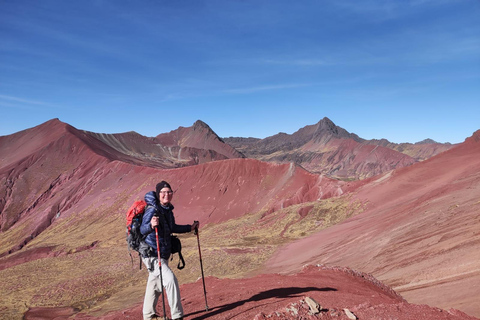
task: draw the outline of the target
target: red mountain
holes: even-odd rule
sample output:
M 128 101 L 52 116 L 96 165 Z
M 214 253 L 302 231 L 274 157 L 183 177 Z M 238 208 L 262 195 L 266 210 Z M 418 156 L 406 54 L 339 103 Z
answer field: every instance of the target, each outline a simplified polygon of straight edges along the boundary
M 478 218 L 480 193 L 480 130 L 462 144 L 427 160 L 366 181 L 364 186 L 356 191 L 354 197 L 359 201 L 368 203 L 368 209 L 362 213 L 315 235 L 285 246 L 267 263 L 269 272 L 293 272 L 306 263 L 322 263 L 349 266 L 372 274 L 391 286 L 409 300 L 430 304 L 434 301 L 438 307 L 464 306 L 463 310 L 470 314 L 480 315 L 480 306 L 477 302 L 480 296 L 480 288 L 475 284 L 480 283 L 480 222 Z M 449 292 L 439 296 L 438 291 Z
M 419 160 L 425 159 L 449 149 L 452 145 L 435 143 L 403 144 L 397 145 L 384 140 L 364 140 L 340 127 L 336 126 L 330 119 L 324 118 L 315 125 L 307 126 L 290 135 L 282 133 L 263 139 L 245 138 L 226 138 L 225 141 L 247 156 L 264 161 L 282 162 L 295 162 L 311 172 L 324 174 L 343 179 L 361 179 L 377 175 L 398 168 L 408 166 Z
M 181 127 L 168 133 L 159 134 L 155 139 L 155 141 L 166 147 L 197 148 L 203 150 L 212 150 L 221 155 L 225 156 L 225 158 L 245 158 L 242 154 L 227 144 L 206 124 L 198 119 L 192 127 L 184 128 L 186 127 Z
M 412 144 L 413 143 L 402 143 L 398 144 L 392 143 L 385 139 L 378 140 L 374 139 L 367 141 L 368 143 L 385 147 L 395 150 L 410 156 L 418 161 L 422 161 L 452 148 L 454 145 L 447 143 L 438 143 L 431 139 L 426 139 L 422 141 Z
M 242 158 L 207 162 L 194 166 L 166 169 L 161 166 L 190 164 L 183 151 L 190 150 L 228 157 L 221 144 L 201 123 L 169 134 L 173 137 L 168 143 L 165 136 L 146 138 L 133 133 L 110 135 L 80 131 L 55 119 L 40 126 L 0 138 L 0 272 L 2 276 L 0 315 L 2 319 L 70 317 L 84 318 L 101 317 L 108 319 L 127 318 L 140 319 L 139 311 L 146 277 L 145 270 L 133 269 L 125 245 L 125 213 L 132 202 L 151 190 L 160 179 L 170 180 L 175 192 L 174 201 L 177 222 L 182 223 L 200 220 L 203 253 L 212 313 L 201 313 L 201 296 L 196 238 L 187 234 L 182 239 L 187 268 L 178 273 L 188 319 L 222 319 L 241 316 L 276 319 L 281 314 L 305 312 L 305 294 L 313 297 L 325 306 L 316 318 L 345 318 L 344 308 L 369 319 L 395 317 L 409 319 L 471 319 L 463 312 L 409 304 L 390 289 L 364 272 L 368 272 L 405 294 L 410 302 L 457 308 L 474 315 L 480 314 L 471 300 L 480 296 L 475 290 L 478 255 L 477 237 L 478 223 L 473 212 L 478 200 L 478 133 L 461 145 L 430 159 L 385 175 L 348 183 L 309 172 L 294 164 L 277 164 Z M 362 272 L 341 268 L 302 269 L 304 264 L 312 265 L 318 262 L 354 267 Z M 271 275 L 274 270 L 293 272 L 296 276 Z M 171 160 L 180 155 L 165 150 L 177 148 L 183 161 Z M 192 163 L 210 160 L 205 157 L 196 159 Z M 150 155 L 149 144 L 156 145 Z M 295 312 L 290 304 L 297 304 Z
M 135 157 L 145 145 L 145 143 L 129 154 L 124 149 L 136 140 L 125 137 L 139 137 L 131 134 L 121 136 L 107 135 L 98 135 L 78 130 L 57 120 L 53 120 L 39 126 L 10 136 L 1 137 L 2 166 L 0 170 L 0 180 L 3 186 L 0 190 L 0 208 L 2 212 L 0 219 L 1 231 L 5 232 L 21 220 L 30 222 L 23 224 L 23 235 L 9 241 L 9 247 L 4 247 L 0 252 L 2 256 L 20 249 L 51 225 L 58 217 L 63 216 L 99 184 L 109 182 L 107 189 L 118 188 L 115 181 L 130 180 L 132 186 L 149 180 L 145 175 L 155 172 L 145 167 L 130 167 L 125 164 L 141 165 L 143 160 Z M 161 178 L 176 181 L 180 201 L 178 210 L 194 210 L 203 222 L 219 222 L 242 215 L 246 212 L 255 212 L 260 210 L 271 211 L 275 208 L 337 195 L 343 193 L 341 182 L 328 179 L 322 179 L 290 164 L 279 165 L 263 163 L 256 160 L 240 159 L 228 161 L 208 163 L 183 169 L 161 171 Z M 218 197 L 222 199 L 212 203 L 211 198 Z M 258 187 L 262 187 L 262 196 L 258 195 Z M 154 187 L 155 181 L 151 181 L 149 188 Z M 166 162 L 160 157 L 158 163 Z M 203 193 L 205 196 L 196 201 Z M 146 141 L 142 138 L 135 141 Z
M 182 127 L 169 133 L 159 135 L 155 138 L 148 138 L 133 132 L 117 134 L 100 134 L 89 132 L 87 133 L 119 152 L 131 158 L 130 163 L 146 166 L 164 168 L 171 168 L 194 165 L 211 161 L 222 160 L 233 158 L 243 158 L 243 156 L 231 147 L 223 142 L 207 125 L 199 120 L 192 127 L 186 128 Z
M 84 179 L 99 167 L 113 160 L 129 161 L 130 158 L 105 145 L 87 134 L 57 120 L 51 120 L 37 127 L 8 136 L 0 137 L 0 152 L 2 156 L 2 165 L 0 169 L 0 180 L 2 184 L 0 191 L 0 208 L 2 212 L 0 219 L 0 229 L 3 233 L 16 223 L 20 218 L 35 215 L 39 221 L 23 236 L 27 239 L 17 239 L 17 248 L 21 247 L 32 237 L 43 231 L 54 218 L 58 211 L 71 207 L 82 194 L 85 188 L 82 183 L 88 184 Z M 49 208 L 42 212 L 37 208 L 47 202 Z

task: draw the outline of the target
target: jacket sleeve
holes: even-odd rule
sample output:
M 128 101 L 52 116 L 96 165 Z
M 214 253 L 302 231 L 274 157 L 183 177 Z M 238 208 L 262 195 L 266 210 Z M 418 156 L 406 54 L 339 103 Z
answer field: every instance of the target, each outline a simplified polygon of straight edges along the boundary
M 143 235 L 147 235 L 154 231 L 154 230 L 151 226 L 151 220 L 155 212 L 155 210 L 153 206 L 147 206 L 143 217 L 142 222 L 140 229 L 140 231 Z
M 186 233 L 191 232 L 191 225 L 178 225 L 175 223 L 175 219 L 172 211 L 172 218 L 171 216 L 172 226 L 172 233 Z

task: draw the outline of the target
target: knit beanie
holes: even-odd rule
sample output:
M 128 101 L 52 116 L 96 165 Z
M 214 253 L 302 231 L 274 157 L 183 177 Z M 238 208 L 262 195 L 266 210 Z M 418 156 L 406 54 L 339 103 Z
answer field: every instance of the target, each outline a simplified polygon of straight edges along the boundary
M 161 189 L 165 188 L 169 188 L 171 191 L 172 189 L 170 185 L 170 184 L 165 181 L 162 181 L 160 182 L 156 185 L 156 194 L 158 199 L 160 199 L 159 194 L 161 190 Z

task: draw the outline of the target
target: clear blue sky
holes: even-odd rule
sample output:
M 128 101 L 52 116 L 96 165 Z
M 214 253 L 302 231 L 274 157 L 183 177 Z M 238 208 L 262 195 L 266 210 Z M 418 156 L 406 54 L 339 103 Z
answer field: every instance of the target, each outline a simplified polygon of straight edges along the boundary
M 366 139 L 385 138 L 393 142 L 415 142 L 428 138 L 441 142 L 460 142 L 480 128 L 480 0 L 379 0 L 225 1 L 99 0 L 95 1 L 35 0 L 0 0 L 0 135 L 6 135 L 35 126 L 55 117 L 79 129 L 105 133 L 133 131 L 150 136 L 189 126 L 199 119 L 207 123 L 221 137 L 237 136 L 263 138 L 281 132 L 290 133 L 327 117 L 337 125 Z

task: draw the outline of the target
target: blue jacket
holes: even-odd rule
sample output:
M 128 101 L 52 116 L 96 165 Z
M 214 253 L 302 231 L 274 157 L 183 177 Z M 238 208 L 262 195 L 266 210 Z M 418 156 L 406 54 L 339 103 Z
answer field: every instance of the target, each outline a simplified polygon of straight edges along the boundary
M 161 258 L 168 259 L 171 254 L 171 233 L 187 233 L 191 231 L 191 225 L 176 225 L 173 211 L 174 207 L 170 204 L 168 208 L 160 205 L 155 192 L 150 190 L 145 196 L 145 201 L 147 204 L 140 229 L 141 233 L 146 236 L 145 241 L 152 249 L 153 247 L 155 254 L 157 251 L 156 236 L 155 231 L 151 226 L 150 222 L 153 216 L 157 215 L 160 217 L 158 229 L 160 252 Z

